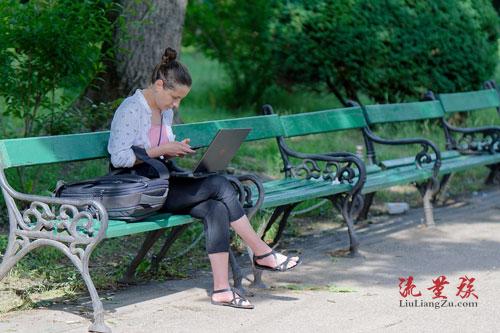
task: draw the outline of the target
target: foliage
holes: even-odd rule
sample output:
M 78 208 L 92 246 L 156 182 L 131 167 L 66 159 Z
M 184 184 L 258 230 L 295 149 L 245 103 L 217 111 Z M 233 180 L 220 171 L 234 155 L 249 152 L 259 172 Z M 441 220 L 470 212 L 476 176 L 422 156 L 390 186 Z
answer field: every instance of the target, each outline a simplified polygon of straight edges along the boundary
M 58 123 L 64 115 L 64 110 L 101 68 L 100 55 L 102 42 L 111 35 L 112 27 L 106 18 L 106 12 L 115 4 L 110 0 L 90 0 L 82 1 L 60 0 L 34 0 L 24 3 L 14 0 L 8 0 L 0 2 L 0 93 L 4 98 L 7 114 L 24 120 L 23 136 L 29 136 L 44 132 L 51 134 L 58 133 Z
M 275 46 L 278 58 L 284 60 L 279 68 L 280 76 L 289 82 L 314 86 L 323 81 L 340 100 L 344 97 L 358 100 L 358 96 L 361 91 L 378 102 L 393 102 L 416 98 L 427 88 L 447 92 L 477 89 L 483 80 L 489 79 L 495 69 L 497 58 L 498 18 L 490 2 L 486 0 L 455 0 L 437 1 L 392 0 L 382 1 L 354 0 L 304 0 L 300 1 L 288 1 L 281 6 L 279 20 L 275 27 Z
M 326 86 L 344 103 L 347 98 L 358 100 L 362 93 L 377 102 L 394 102 L 418 98 L 425 89 L 450 92 L 477 89 L 483 81 L 490 78 L 496 66 L 498 29 L 498 18 L 489 0 L 455 0 L 435 1 L 393 0 L 379 1 L 357 0 L 284 0 L 250 2 L 238 0 L 191 1 L 187 10 L 185 43 L 196 46 L 212 59 L 216 59 L 226 68 L 231 84 L 231 106 L 259 103 L 266 90 L 276 83 L 289 89 L 293 86 L 321 90 Z
M 264 92 L 269 86 L 273 79 L 273 70 L 272 43 L 270 25 L 272 21 L 276 1 L 262 0 L 251 1 L 239 0 L 210 0 L 206 1 L 196 0 L 188 3 L 185 25 L 186 33 L 182 42 L 186 45 L 193 45 L 201 50 L 209 57 L 217 60 L 224 66 L 230 81 L 230 90 L 227 96 L 227 104 L 232 107 L 247 105 L 258 102 Z

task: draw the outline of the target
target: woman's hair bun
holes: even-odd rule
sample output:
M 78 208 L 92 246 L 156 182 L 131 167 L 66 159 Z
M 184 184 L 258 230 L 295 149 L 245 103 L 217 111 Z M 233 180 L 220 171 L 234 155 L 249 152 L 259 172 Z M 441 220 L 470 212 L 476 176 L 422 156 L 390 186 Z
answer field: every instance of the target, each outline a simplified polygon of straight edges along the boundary
M 177 56 L 177 52 L 173 49 L 169 47 L 168 46 L 165 50 L 164 54 L 162 57 L 162 64 L 167 64 L 175 60 Z

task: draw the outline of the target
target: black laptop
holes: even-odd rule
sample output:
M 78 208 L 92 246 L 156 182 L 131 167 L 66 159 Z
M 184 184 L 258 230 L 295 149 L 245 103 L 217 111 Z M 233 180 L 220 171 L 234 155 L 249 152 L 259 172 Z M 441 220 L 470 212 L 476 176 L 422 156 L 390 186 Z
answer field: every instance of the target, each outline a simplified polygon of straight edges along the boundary
M 201 158 L 196 165 L 193 170 L 171 172 L 171 176 L 175 177 L 198 178 L 202 178 L 212 174 L 215 174 L 226 169 L 229 163 L 236 153 L 248 135 L 251 130 L 250 128 L 234 128 L 230 129 L 220 129 Z

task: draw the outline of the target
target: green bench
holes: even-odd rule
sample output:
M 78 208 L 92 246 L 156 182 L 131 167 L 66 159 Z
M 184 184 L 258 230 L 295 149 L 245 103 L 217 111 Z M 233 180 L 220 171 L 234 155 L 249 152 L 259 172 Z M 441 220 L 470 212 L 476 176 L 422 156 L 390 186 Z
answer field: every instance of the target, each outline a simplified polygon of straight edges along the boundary
M 0 184 L 8 210 L 9 228 L 8 245 L 0 267 L 0 279 L 4 278 L 14 265 L 33 249 L 43 246 L 52 246 L 63 252 L 78 269 L 90 293 L 94 312 L 92 324 L 88 330 L 99 332 L 109 332 L 110 328 L 105 325 L 103 306 L 89 273 L 89 261 L 92 252 L 102 240 L 140 233 L 148 233 L 143 245 L 127 273 L 132 276 L 138 263 L 144 257 L 153 244 L 166 229 L 172 230 L 157 259 L 163 255 L 171 242 L 180 234 L 185 226 L 193 222 L 192 217 L 167 214 L 158 214 L 140 222 L 128 223 L 117 220 L 109 220 L 105 209 L 99 202 L 92 200 L 72 200 L 20 193 L 10 186 L 5 175 L 5 169 L 27 166 L 105 158 L 109 156 L 106 150 L 109 132 L 100 132 L 57 136 L 0 140 Z M 356 206 L 363 205 L 360 193 L 366 177 L 364 165 L 355 155 L 347 153 L 332 153 L 328 155 L 318 155 L 298 153 L 288 148 L 283 138 L 327 131 L 337 126 L 338 117 L 325 116 L 325 123 L 319 128 L 301 129 L 300 119 L 286 118 L 282 119 L 275 115 L 263 116 L 180 125 L 174 126 L 174 131 L 179 139 L 190 137 L 193 146 L 207 146 L 220 128 L 253 128 L 247 141 L 279 138 L 281 155 L 287 162 L 284 167 L 286 178 L 264 182 L 265 194 L 254 179 L 243 176 L 242 180 L 248 180 L 252 183 L 240 191 L 246 194 L 242 202 L 260 201 L 253 206 L 276 209 L 270 220 L 275 220 L 281 216 L 285 221 L 293 207 L 305 200 L 319 198 L 328 198 L 336 203 L 347 222 L 350 240 L 350 248 L 353 253 L 357 251 L 358 241 L 354 232 L 352 216 Z M 358 115 L 347 120 L 354 126 L 363 119 Z M 291 160 L 299 161 L 293 166 Z M 89 208 L 98 214 L 92 215 Z
M 441 179 L 439 186 L 428 183 L 430 191 L 425 195 L 423 186 L 419 186 L 420 191 L 424 194 L 424 205 L 426 212 L 427 223 L 431 222 L 432 201 L 443 200 L 442 194 L 445 192 L 453 173 L 484 166 L 491 169 L 488 182 L 498 178 L 500 158 L 500 128 L 496 126 L 476 128 L 457 128 L 450 125 L 446 120 L 447 116 L 454 112 L 499 108 L 500 102 L 496 90 L 488 89 L 479 91 L 449 94 L 441 94 L 438 101 L 430 92 L 426 96 L 427 101 L 408 103 L 376 105 L 363 106 L 364 112 L 369 126 L 382 123 L 433 120 L 441 125 L 447 143 L 446 148 L 436 159 L 436 154 L 429 155 L 425 151 L 426 158 L 440 164 L 438 174 Z M 403 158 L 381 161 L 377 159 L 369 131 L 365 130 L 367 155 L 369 164 L 377 165 L 386 170 L 394 173 L 405 172 L 414 169 L 415 158 Z M 365 218 L 375 193 L 374 186 L 369 176 L 363 190 L 364 193 L 373 192 L 365 198 L 365 206 L 361 214 L 361 218 Z M 430 171 L 430 164 L 422 164 L 422 171 L 426 170 Z M 454 138 L 456 134 L 461 135 L 461 139 Z M 436 173 L 436 168 L 432 171 Z
M 412 183 L 416 183 L 423 197 L 424 203 L 425 221 L 427 225 L 434 225 L 431 200 L 433 195 L 437 190 L 438 182 L 438 174 L 441 161 L 441 155 L 439 150 L 431 141 L 421 138 L 410 138 L 397 140 L 381 138 L 372 132 L 368 126 L 371 124 L 418 120 L 419 105 L 405 104 L 405 113 L 396 113 L 392 106 L 378 105 L 363 107 L 353 104 L 352 107 L 311 112 L 280 117 L 288 134 L 304 133 L 314 128 L 321 128 L 329 132 L 337 132 L 353 130 L 361 131 L 366 145 L 369 163 L 366 168 L 367 172 L 366 182 L 362 190 L 364 197 L 361 207 L 357 206 L 355 214 L 361 217 L 366 214 L 372 202 L 374 194 L 377 191 L 398 185 L 404 185 Z M 423 148 L 419 153 L 411 157 L 406 156 L 397 163 L 401 164 L 393 167 L 378 162 L 375 154 L 374 143 L 389 145 L 419 145 Z M 273 109 L 267 105 L 262 108 L 264 113 L 271 114 Z M 431 159 L 432 153 L 439 158 Z M 285 167 L 287 164 L 286 157 L 284 159 Z M 280 225 L 280 230 L 285 226 Z M 278 141 L 281 147 L 282 142 Z
M 453 127 L 445 121 L 449 113 L 495 108 L 500 111 L 500 102 L 497 91 L 490 84 L 489 89 L 472 92 L 439 95 L 439 100 L 435 100 L 431 94 L 428 101 L 408 103 L 359 106 L 352 102 L 350 108 L 333 109 L 280 117 L 286 129 L 287 119 L 300 121 L 300 126 L 296 129 L 289 126 L 288 131 L 306 131 L 329 122 L 324 119 L 332 119 L 336 125 L 324 129 L 332 132 L 356 129 L 361 129 L 365 145 L 367 161 L 367 178 L 362 190 L 364 197 L 364 204 L 358 215 L 358 220 L 366 218 L 376 192 L 396 185 L 415 184 L 423 198 L 425 225 L 434 225 L 434 221 L 432 204 L 446 188 L 452 174 L 458 172 L 482 166 L 488 166 L 491 170 L 487 183 L 499 178 L 500 147 L 498 126 L 461 129 Z M 441 124 L 447 141 L 446 150 L 442 152 L 435 144 L 424 138 L 391 139 L 378 137 L 373 131 L 377 124 L 404 123 L 425 120 L 433 120 Z M 396 159 L 378 160 L 374 144 L 389 145 L 405 145 L 414 144 L 422 146 L 422 150 L 414 156 L 404 156 Z M 270 113 L 270 106 L 264 106 L 264 113 Z M 462 135 L 461 139 L 453 139 L 454 134 Z M 357 120 L 352 122 L 346 121 L 353 118 Z
M 483 126 L 475 128 L 462 128 L 451 125 L 447 119 L 456 112 L 479 112 L 490 109 L 496 109 L 500 116 L 500 100 L 494 81 L 486 81 L 484 90 L 465 92 L 440 94 L 436 97 L 431 91 L 426 94 L 426 98 L 430 100 L 438 100 L 442 107 L 444 114 L 441 119 L 441 125 L 444 131 L 446 142 L 446 150 L 458 157 L 463 161 L 459 163 L 462 167 L 459 171 L 471 168 L 468 163 L 476 163 L 479 165 L 488 167 L 490 171 L 485 183 L 488 184 L 500 183 L 500 162 L 498 158 L 500 154 L 500 125 Z M 453 174 L 451 172 L 443 177 L 440 194 L 444 195 Z M 435 198 L 444 201 L 444 196 Z

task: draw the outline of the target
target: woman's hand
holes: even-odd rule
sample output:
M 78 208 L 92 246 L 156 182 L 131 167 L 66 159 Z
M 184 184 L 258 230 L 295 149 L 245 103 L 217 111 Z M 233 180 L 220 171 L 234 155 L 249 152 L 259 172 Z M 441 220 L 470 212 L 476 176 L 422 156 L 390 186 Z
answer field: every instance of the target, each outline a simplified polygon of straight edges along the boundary
M 192 154 L 196 152 L 189 146 L 190 139 L 184 139 L 183 141 L 177 142 L 178 141 L 170 142 L 166 143 L 160 146 L 162 153 L 161 155 L 163 155 L 167 157 L 183 157 L 188 154 Z

